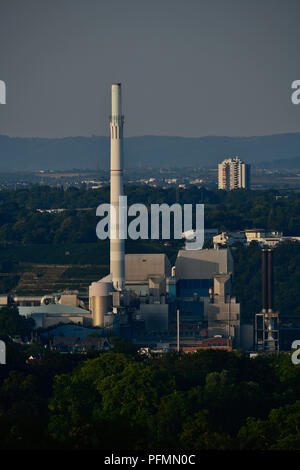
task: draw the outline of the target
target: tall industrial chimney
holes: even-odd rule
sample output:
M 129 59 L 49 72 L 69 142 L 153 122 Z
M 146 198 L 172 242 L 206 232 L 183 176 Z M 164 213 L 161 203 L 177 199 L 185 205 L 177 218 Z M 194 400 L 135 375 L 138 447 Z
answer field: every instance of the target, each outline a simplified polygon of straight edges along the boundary
M 113 83 L 111 91 L 112 105 L 110 120 L 111 150 L 110 187 L 110 200 L 111 206 L 110 227 L 111 231 L 110 246 L 110 269 L 112 276 L 113 285 L 115 289 L 120 290 L 124 288 L 125 269 L 124 252 L 124 239 L 120 238 L 119 223 L 119 214 L 120 210 L 119 203 L 119 196 L 123 196 L 123 128 L 124 118 L 122 114 L 121 97 L 121 83 Z

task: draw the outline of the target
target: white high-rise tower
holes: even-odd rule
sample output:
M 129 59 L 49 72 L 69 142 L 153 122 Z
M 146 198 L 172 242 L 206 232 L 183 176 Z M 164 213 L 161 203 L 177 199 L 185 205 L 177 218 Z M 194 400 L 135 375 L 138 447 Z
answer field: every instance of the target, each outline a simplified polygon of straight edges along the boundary
M 120 238 L 119 227 L 119 215 L 120 211 L 119 202 L 119 196 L 123 196 L 123 128 L 124 118 L 122 114 L 121 95 L 121 83 L 113 83 L 111 92 L 112 98 L 112 107 L 110 121 L 111 149 L 110 188 L 111 218 L 110 227 L 111 231 L 110 248 L 110 269 L 112 276 L 113 285 L 115 289 L 120 290 L 124 289 L 125 269 L 124 246 L 124 239 Z
M 247 190 L 250 186 L 250 165 L 243 162 L 237 157 L 226 159 L 218 165 L 218 189 L 229 190 L 238 189 L 242 188 Z

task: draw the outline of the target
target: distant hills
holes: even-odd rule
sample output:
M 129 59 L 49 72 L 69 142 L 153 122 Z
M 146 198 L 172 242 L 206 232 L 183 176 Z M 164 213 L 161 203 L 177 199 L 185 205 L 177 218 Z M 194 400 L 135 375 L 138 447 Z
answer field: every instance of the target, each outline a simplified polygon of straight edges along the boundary
M 266 168 L 287 169 L 300 169 L 300 156 L 289 158 L 275 160 L 259 163 L 258 162 L 257 166 Z
M 300 133 L 292 133 L 254 137 L 211 137 L 191 138 L 160 136 L 127 137 L 124 142 L 125 156 L 125 164 L 127 168 L 142 167 L 190 167 L 214 166 L 225 157 L 239 155 L 244 161 L 259 165 L 263 163 L 270 166 L 277 165 L 277 160 L 280 167 L 295 168 L 300 168 Z M 62 170 L 75 168 L 80 169 L 109 169 L 109 138 L 100 136 L 55 138 L 22 138 L 0 135 L 0 171 L 30 171 L 43 169 Z

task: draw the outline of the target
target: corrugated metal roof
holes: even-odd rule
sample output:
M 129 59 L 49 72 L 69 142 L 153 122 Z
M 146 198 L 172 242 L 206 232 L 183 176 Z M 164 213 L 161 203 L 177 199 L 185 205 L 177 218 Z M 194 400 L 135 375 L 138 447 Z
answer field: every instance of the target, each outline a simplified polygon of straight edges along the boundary
M 19 313 L 21 315 L 26 316 L 34 314 L 45 314 L 49 315 L 54 314 L 61 314 L 80 315 L 87 314 L 91 313 L 87 310 L 77 307 L 60 304 L 49 304 L 47 305 L 37 306 L 21 307 L 23 306 L 18 307 Z

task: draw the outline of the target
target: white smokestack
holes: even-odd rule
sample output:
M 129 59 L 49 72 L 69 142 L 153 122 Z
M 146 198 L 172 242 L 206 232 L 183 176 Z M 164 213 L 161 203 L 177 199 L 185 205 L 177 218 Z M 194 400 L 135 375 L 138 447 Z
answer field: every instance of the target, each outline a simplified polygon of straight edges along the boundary
M 124 244 L 124 239 L 119 239 L 119 196 L 123 196 L 123 124 L 124 120 L 122 115 L 121 96 L 121 83 L 112 83 L 112 111 L 110 121 L 111 145 L 111 176 L 110 180 L 111 184 L 110 188 L 111 218 L 111 233 L 114 234 L 111 238 L 110 243 L 110 269 L 112 276 L 113 285 L 115 289 L 120 290 L 124 288 L 125 269 Z

